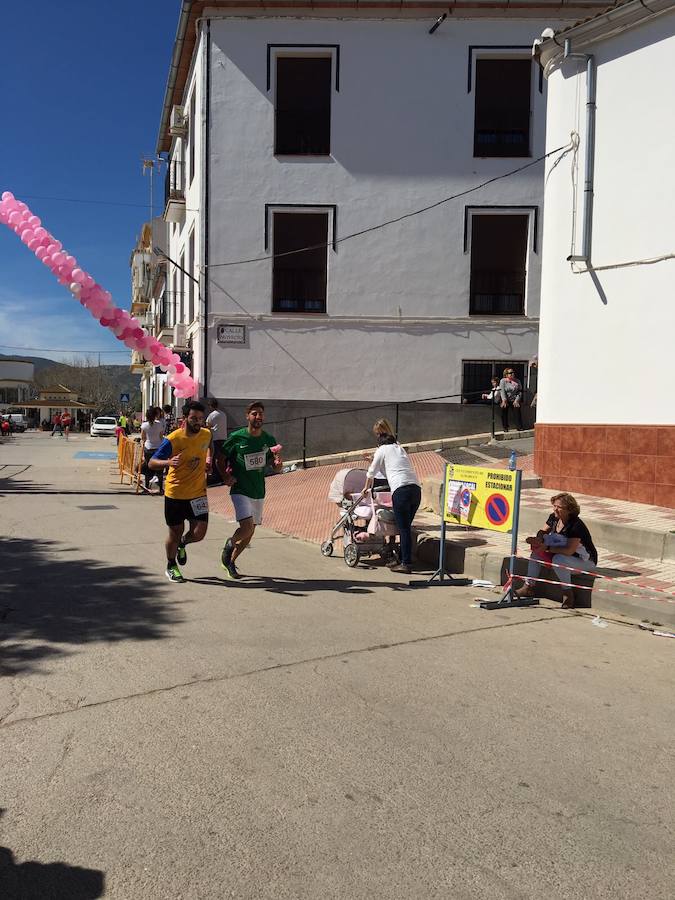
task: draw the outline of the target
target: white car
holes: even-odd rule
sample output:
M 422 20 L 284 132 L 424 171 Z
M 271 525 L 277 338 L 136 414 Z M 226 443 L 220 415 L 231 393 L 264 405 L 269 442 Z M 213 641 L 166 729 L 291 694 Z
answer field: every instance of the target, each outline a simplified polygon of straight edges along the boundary
M 106 417 L 105 416 L 95 418 L 92 423 L 90 429 L 90 434 L 92 437 L 99 436 L 115 436 L 115 432 L 117 425 L 117 420 L 113 417 Z

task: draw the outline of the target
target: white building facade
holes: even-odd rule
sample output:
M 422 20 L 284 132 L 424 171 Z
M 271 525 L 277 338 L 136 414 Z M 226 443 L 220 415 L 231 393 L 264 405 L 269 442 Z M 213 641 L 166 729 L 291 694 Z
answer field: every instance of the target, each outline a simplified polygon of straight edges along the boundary
M 544 42 L 538 49 L 548 83 L 547 147 L 554 147 L 578 133 L 578 154 L 564 161 L 546 182 L 536 466 L 545 486 L 675 508 L 675 405 L 672 389 L 672 343 L 675 326 L 673 291 L 675 240 L 675 130 L 671 113 L 675 68 L 675 3 L 658 1 L 646 4 L 629 0 Z
M 544 162 L 531 163 L 544 154 L 546 86 L 531 56 L 532 39 L 546 26 L 579 17 L 580 7 L 534 3 L 491 4 L 488 15 L 476 4 L 459 5 L 432 31 L 439 10 L 415 3 L 360 10 L 357 3 L 334 7 L 238 11 L 227 4 L 183 3 L 157 148 L 169 156 L 165 217 L 169 221 L 167 277 L 202 393 L 219 398 L 234 417 L 250 398 L 266 400 L 275 417 L 377 403 L 387 404 L 443 396 L 455 406 L 478 399 L 495 371 L 512 364 L 522 377 L 537 350 Z
M 21 405 L 32 397 L 34 373 L 34 364 L 30 361 L 17 358 L 5 357 L 0 359 L 0 411 L 4 412 L 14 406 Z

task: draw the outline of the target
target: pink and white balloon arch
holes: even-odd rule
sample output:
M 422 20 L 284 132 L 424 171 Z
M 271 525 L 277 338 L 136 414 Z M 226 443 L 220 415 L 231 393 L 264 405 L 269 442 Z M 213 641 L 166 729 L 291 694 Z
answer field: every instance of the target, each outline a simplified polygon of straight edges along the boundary
M 110 293 L 97 283 L 93 277 L 78 265 L 77 260 L 63 250 L 62 244 L 51 235 L 23 201 L 17 200 L 11 192 L 5 191 L 0 198 L 0 223 L 7 225 L 35 255 L 91 314 L 103 327 L 107 327 L 125 346 L 142 354 L 144 358 L 168 373 L 168 381 L 177 398 L 191 398 L 196 392 L 196 384 L 188 368 L 181 360 L 179 356 L 147 332 L 140 322 L 127 311 L 116 306 Z

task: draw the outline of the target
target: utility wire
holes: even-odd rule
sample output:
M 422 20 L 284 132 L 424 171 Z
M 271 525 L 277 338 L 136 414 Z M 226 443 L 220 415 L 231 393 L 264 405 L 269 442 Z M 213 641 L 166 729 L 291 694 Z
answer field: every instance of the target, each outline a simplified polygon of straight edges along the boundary
M 74 349 L 42 348 L 5 345 L 0 344 L 0 349 L 23 350 L 27 350 L 41 352 L 66 353 L 86 353 L 106 355 L 113 354 L 129 354 L 131 350 L 81 349 Z
M 209 265 L 208 269 L 248 264 L 257 262 L 270 260 L 318 249 L 324 249 L 351 239 L 365 235 L 433 210 L 449 202 L 468 195 L 494 183 L 519 173 L 545 160 L 556 153 L 564 152 L 562 158 L 573 149 L 572 143 L 557 148 L 510 171 L 493 177 L 479 184 L 453 195 L 444 198 L 426 206 L 378 224 L 344 236 L 334 241 L 330 241 L 285 252 Z M 283 208 L 283 202 L 278 205 Z

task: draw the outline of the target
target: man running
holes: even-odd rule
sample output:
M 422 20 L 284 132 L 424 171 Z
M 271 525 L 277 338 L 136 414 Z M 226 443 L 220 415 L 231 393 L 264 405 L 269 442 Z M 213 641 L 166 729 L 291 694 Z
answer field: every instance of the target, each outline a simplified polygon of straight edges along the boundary
M 231 485 L 230 493 L 238 525 L 237 530 L 226 543 L 221 556 L 222 565 L 230 578 L 237 579 L 241 577 L 236 567 L 235 562 L 251 541 L 257 525 L 262 523 L 263 508 L 265 493 L 265 466 L 272 465 L 275 472 L 281 471 L 283 465 L 276 439 L 262 429 L 264 417 L 264 404 L 256 400 L 247 407 L 247 427 L 234 431 L 220 446 L 219 463 L 224 482 Z M 231 475 L 224 467 L 231 468 Z
M 185 581 L 178 564 L 183 565 L 187 562 L 186 544 L 202 541 L 206 535 L 208 526 L 208 502 L 206 494 L 206 476 L 211 464 L 211 431 L 204 427 L 205 409 L 201 403 L 193 401 L 186 405 L 186 415 L 184 427 L 175 430 L 166 436 L 148 463 L 150 469 L 167 471 L 164 484 L 165 502 L 165 519 L 169 532 L 166 542 L 167 564 L 166 577 L 173 582 L 181 583 Z M 185 519 L 189 525 L 187 533 L 183 534 Z

